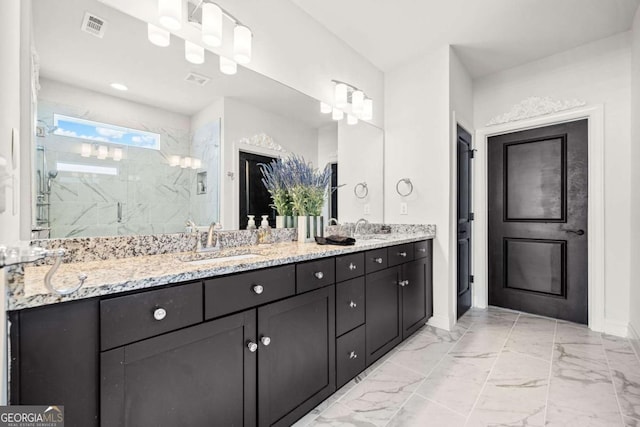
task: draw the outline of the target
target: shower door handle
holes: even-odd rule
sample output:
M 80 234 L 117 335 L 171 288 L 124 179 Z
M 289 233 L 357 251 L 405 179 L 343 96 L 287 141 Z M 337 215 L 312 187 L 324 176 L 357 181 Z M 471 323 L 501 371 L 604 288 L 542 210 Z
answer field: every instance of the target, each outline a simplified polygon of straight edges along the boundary
M 121 202 L 117 202 L 117 222 L 120 223 L 122 222 L 122 204 Z

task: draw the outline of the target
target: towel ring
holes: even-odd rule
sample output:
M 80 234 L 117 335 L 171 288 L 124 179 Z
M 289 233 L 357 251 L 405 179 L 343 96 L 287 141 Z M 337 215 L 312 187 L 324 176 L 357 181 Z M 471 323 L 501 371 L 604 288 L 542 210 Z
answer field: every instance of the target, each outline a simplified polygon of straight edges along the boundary
M 402 178 L 397 182 L 396 186 L 396 190 L 398 194 L 402 197 L 406 197 L 412 194 L 414 188 L 412 183 L 410 179 L 408 178 Z M 406 184 L 409 188 L 409 191 L 405 193 L 400 192 L 400 184 L 402 183 Z
M 361 182 L 357 184 L 356 184 L 354 188 L 354 195 L 359 199 L 363 199 L 367 197 L 368 193 L 368 187 L 366 182 Z
M 71 294 L 81 288 L 88 276 L 86 273 L 81 273 L 77 276 L 79 281 L 76 285 L 70 288 L 63 289 L 55 288 L 52 283 L 52 279 L 63 259 L 63 255 L 65 254 L 66 250 L 62 248 L 46 251 L 45 256 L 52 256 L 56 258 L 54 264 L 46 274 L 44 280 L 45 287 L 52 293 L 55 293 L 63 296 Z

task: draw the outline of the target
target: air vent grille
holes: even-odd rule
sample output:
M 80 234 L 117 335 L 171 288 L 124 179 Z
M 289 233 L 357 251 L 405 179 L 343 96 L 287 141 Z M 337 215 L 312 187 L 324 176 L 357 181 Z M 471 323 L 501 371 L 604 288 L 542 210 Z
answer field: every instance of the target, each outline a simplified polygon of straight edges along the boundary
M 210 80 L 210 78 L 196 73 L 191 72 L 186 76 L 185 80 L 192 83 L 202 86 L 206 85 Z
M 107 22 L 103 19 L 99 17 L 88 12 L 86 12 L 83 20 L 81 29 L 86 32 L 95 36 L 102 39 L 105 33 Z

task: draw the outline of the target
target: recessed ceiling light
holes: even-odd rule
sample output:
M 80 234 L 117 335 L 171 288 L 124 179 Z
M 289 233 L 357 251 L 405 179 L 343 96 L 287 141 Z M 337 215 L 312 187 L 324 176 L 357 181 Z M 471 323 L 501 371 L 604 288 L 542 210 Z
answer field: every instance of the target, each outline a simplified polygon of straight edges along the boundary
M 125 85 L 120 83 L 111 83 L 110 86 L 114 89 L 121 91 L 127 91 L 128 89 L 129 88 Z

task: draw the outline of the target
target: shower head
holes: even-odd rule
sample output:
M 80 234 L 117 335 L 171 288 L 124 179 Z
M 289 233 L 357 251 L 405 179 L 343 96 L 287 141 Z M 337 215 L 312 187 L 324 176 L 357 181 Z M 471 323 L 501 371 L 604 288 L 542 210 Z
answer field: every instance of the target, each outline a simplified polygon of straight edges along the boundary
M 48 177 L 46 186 L 47 194 L 51 194 L 52 182 L 57 176 L 58 174 L 58 171 L 57 170 L 53 170 L 48 172 Z
M 58 171 L 56 170 L 51 170 L 53 171 L 49 171 L 48 174 L 49 178 L 51 178 L 53 179 L 57 177 L 58 173 Z

